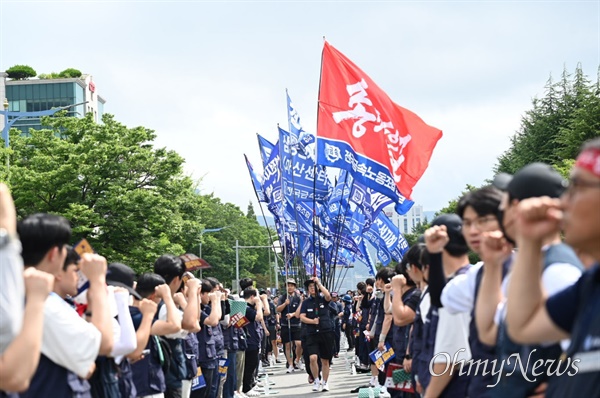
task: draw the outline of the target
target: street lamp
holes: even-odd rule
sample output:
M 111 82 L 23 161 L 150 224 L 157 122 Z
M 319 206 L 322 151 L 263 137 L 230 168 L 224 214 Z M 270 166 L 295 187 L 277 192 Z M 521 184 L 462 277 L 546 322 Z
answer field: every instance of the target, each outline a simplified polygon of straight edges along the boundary
M 224 227 L 216 228 L 204 229 L 200 232 L 199 251 L 199 257 L 202 258 L 202 237 L 204 233 L 211 233 L 221 231 L 221 230 L 229 227 L 230 226 L 226 226 Z M 199 276 L 201 280 L 202 278 L 202 269 L 199 270 Z

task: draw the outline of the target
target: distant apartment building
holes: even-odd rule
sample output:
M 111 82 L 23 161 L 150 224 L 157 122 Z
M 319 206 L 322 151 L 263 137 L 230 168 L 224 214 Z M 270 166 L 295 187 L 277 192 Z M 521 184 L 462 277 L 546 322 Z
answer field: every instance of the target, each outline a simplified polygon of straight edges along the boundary
M 392 220 L 393 224 L 397 226 L 398 230 L 403 234 L 412 233 L 412 229 L 420 223 L 425 222 L 426 216 L 421 205 L 414 204 L 408 213 L 403 215 L 399 215 L 394 209 L 394 205 L 390 205 L 383 210 L 386 215 Z
M 104 110 L 105 99 L 98 95 L 92 76 L 84 74 L 79 78 L 36 79 L 24 80 L 6 80 L 5 94 L 2 98 L 8 98 L 9 111 L 28 112 L 48 110 L 54 108 L 78 104 L 66 110 L 68 115 L 81 118 L 90 113 L 95 121 L 100 123 Z M 38 129 L 42 127 L 39 118 L 22 118 L 14 123 L 13 127 L 27 133 L 30 128 Z

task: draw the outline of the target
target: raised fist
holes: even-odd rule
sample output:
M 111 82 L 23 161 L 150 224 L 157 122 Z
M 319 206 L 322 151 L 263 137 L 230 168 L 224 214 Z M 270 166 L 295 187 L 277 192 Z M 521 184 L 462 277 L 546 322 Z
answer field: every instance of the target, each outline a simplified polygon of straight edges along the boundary
M 166 284 L 162 284 L 160 285 L 155 287 L 155 292 L 157 297 L 163 299 L 163 300 L 166 298 L 171 296 L 171 291 L 168 285 Z
M 97 254 L 88 253 L 84 253 L 81 257 L 81 261 L 79 263 L 79 268 L 83 274 L 87 277 L 90 282 L 104 282 L 107 270 L 107 262 L 105 258 Z
M 401 274 L 398 274 L 393 277 L 391 281 L 391 285 L 393 289 L 399 290 L 404 286 L 405 286 L 407 282 L 405 276 Z
M 441 253 L 446 245 L 449 241 L 449 237 L 447 231 L 446 225 L 441 225 L 439 226 L 434 226 L 426 230 L 424 234 L 426 247 L 429 253 Z
M 39 271 L 32 267 L 28 267 L 23 274 L 26 293 L 26 298 L 29 300 L 36 300 L 45 301 L 51 291 L 52 291 L 54 282 L 54 276 L 43 271 Z
M 147 299 L 143 299 L 140 303 L 139 309 L 143 316 L 154 316 L 157 310 L 158 306 L 154 301 Z

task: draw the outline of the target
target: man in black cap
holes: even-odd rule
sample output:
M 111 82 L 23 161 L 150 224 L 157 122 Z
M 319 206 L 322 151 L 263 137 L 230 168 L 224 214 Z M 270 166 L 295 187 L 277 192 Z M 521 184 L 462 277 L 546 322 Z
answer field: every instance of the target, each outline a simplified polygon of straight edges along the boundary
M 468 375 L 460 375 L 456 368 L 461 361 L 472 359 L 468 340 L 470 315 L 465 313 L 451 314 L 441 306 L 441 290 L 433 287 L 442 286 L 442 282 L 436 282 L 435 278 L 440 277 L 449 280 L 468 271 L 470 267 L 468 256 L 468 247 L 462 233 L 462 220 L 457 214 L 443 214 L 432 220 L 432 227 L 425 231 L 424 238 L 430 261 L 429 282 L 429 289 L 431 300 L 431 305 L 424 324 L 424 336 L 428 336 L 423 343 L 423 351 L 429 359 L 430 380 L 418 380 L 425 393 L 425 397 L 437 397 L 443 393 L 445 397 L 466 397 L 469 381 Z M 443 273 L 438 272 L 443 269 Z
M 296 315 L 296 311 L 300 306 L 302 301 L 296 290 L 297 285 L 294 279 L 290 278 L 286 280 L 287 290 L 287 294 L 281 296 L 278 301 L 277 312 L 281 314 L 281 338 L 284 345 L 284 351 L 287 361 L 287 374 L 300 369 L 299 362 L 302 357 L 301 330 L 300 320 Z M 296 360 L 294 363 L 294 357 L 292 353 L 292 341 L 295 346 L 295 356 Z
M 142 298 L 139 294 L 134 288 L 134 283 L 136 276 L 134 271 L 128 266 L 124 264 L 120 263 L 112 263 L 108 265 L 107 271 L 106 280 L 107 285 L 112 286 L 116 286 L 125 288 L 128 292 L 138 300 L 142 300 Z
M 504 192 L 500 207 L 502 234 L 499 230 L 484 234 L 481 255 L 484 265 L 481 289 L 487 293 L 479 295 L 476 304 L 476 319 L 478 332 L 482 342 L 496 346 L 496 352 L 501 363 L 515 353 L 520 354 L 522 363 L 527 367 L 525 375 L 515 362 L 506 360 L 493 391 L 493 396 L 500 397 L 504 396 L 525 397 L 533 394 L 542 383 L 547 380 L 548 361 L 556 361 L 563 351 L 559 344 L 532 346 L 518 345 L 508 337 L 505 321 L 505 300 L 511 274 L 502 279 L 502 264 L 509 258 L 513 244 L 519 235 L 518 210 L 520 203 L 528 199 L 542 197 L 559 198 L 565 189 L 566 184 L 562 177 L 549 165 L 542 163 L 532 163 L 522 168 L 513 176 L 502 174 L 496 177 L 493 184 Z M 541 252 L 544 264 L 542 276 L 542 283 L 547 294 L 553 294 L 573 284 L 581 275 L 582 265 L 573 250 L 562 242 L 558 230 L 543 239 Z M 542 359 L 543 365 L 534 370 L 532 365 Z M 533 377 L 533 372 L 539 373 L 539 377 Z

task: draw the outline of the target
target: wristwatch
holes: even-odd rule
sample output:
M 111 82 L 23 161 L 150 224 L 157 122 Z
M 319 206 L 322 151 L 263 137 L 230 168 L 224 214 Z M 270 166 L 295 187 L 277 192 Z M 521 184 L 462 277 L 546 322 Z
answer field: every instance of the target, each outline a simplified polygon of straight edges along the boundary
M 406 354 L 404 357 L 404 359 L 411 360 L 412 358 L 413 357 L 409 354 Z

